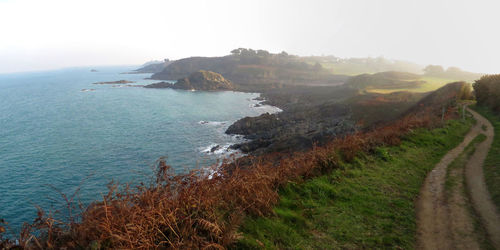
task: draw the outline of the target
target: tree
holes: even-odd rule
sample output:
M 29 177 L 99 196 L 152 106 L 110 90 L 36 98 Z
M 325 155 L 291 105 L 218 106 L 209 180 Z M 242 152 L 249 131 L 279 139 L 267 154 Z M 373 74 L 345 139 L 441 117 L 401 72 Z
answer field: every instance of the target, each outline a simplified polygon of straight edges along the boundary
M 261 57 L 266 57 L 270 56 L 270 53 L 268 51 L 264 50 L 257 50 L 257 55 Z
M 237 56 L 241 55 L 243 52 L 243 51 L 247 50 L 244 48 L 237 48 L 239 49 L 235 49 L 230 52 L 232 55 Z
M 240 51 L 241 53 L 240 49 L 235 49 L 230 52 L 230 53 L 235 56 L 240 55 Z
M 440 65 L 427 65 L 429 66 L 425 67 L 423 71 L 424 71 L 426 75 L 437 76 L 443 75 L 445 71 L 444 72 L 444 68 Z
M 257 55 L 256 51 L 252 49 L 241 49 L 240 55 L 243 56 L 249 57 L 253 57 Z

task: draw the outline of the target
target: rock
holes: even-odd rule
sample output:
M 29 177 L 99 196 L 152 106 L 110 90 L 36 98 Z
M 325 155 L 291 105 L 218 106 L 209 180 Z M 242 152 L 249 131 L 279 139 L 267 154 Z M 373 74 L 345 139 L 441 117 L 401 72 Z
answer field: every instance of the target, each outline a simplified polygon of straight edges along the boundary
M 221 148 L 221 146 L 219 145 L 217 145 L 213 147 L 210 149 L 211 154 L 212 153 Z
M 279 121 L 276 116 L 268 113 L 266 113 L 256 117 L 246 117 L 239 120 L 234 123 L 227 129 L 225 133 L 230 134 L 250 135 L 256 133 L 261 133 L 265 131 L 269 131 L 270 129 L 275 127 L 279 125 Z
M 226 131 L 227 134 L 234 134 L 243 135 L 245 139 L 249 139 L 250 141 L 231 146 L 232 149 L 238 149 L 245 153 L 251 152 L 257 154 L 267 152 L 279 152 L 299 150 L 304 150 L 311 147 L 315 143 L 322 143 L 337 135 L 352 132 L 355 125 L 347 122 L 348 110 L 345 106 L 337 104 L 322 104 L 315 106 L 298 106 L 280 113 L 274 114 L 265 113 L 257 117 L 246 117 L 239 120 L 232 124 Z
M 170 87 L 175 89 L 194 90 L 214 91 L 221 90 L 233 90 L 234 88 L 233 83 L 227 80 L 221 75 L 217 73 L 209 71 L 201 70 L 191 74 L 189 77 L 180 79 L 173 85 Z
M 189 77 L 180 79 L 174 84 L 167 82 L 159 82 L 144 86 L 147 88 L 170 88 L 174 89 L 195 90 L 209 91 L 228 90 L 234 90 L 234 85 L 230 81 L 225 79 L 221 74 L 209 71 L 201 70 L 191 74 Z
M 173 84 L 168 82 L 157 82 L 159 83 L 155 83 L 144 86 L 144 88 L 171 88 Z

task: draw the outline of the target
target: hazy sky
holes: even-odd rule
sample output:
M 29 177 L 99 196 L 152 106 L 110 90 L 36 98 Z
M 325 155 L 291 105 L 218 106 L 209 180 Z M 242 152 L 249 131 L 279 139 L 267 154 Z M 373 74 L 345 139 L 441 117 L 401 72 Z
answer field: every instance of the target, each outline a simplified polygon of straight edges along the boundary
M 286 51 L 292 54 L 305 55 L 333 55 L 344 57 L 382 56 L 392 59 L 402 59 L 424 64 L 441 64 L 447 66 L 457 66 L 470 71 L 493 73 L 500 73 L 500 0 L 344 0 L 340 1 L 290 0 L 251 0 L 247 1 L 227 0 L 194 1 L 144 0 L 139 1 L 89 0 L 0 0 L 0 72 L 41 70 L 74 66 L 124 64 L 141 64 L 147 60 L 168 58 L 175 59 L 191 56 L 218 56 L 228 54 L 233 48 L 246 47 L 274 52 Z

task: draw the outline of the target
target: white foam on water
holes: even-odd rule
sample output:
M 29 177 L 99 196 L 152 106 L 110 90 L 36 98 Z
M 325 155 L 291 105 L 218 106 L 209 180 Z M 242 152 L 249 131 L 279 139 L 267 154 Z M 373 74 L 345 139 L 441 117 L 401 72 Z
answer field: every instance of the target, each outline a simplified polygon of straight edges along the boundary
M 249 101 L 251 102 L 249 105 L 250 108 L 253 108 L 261 110 L 265 113 L 266 112 L 272 114 L 278 113 L 283 111 L 283 110 L 277 107 L 265 104 L 261 104 L 266 101 L 264 100 L 257 100 L 253 99 Z
M 227 121 L 206 121 L 202 120 L 202 121 L 197 122 L 202 125 L 217 126 L 219 126 L 226 125 Z
M 233 155 L 242 155 L 241 151 L 229 148 L 236 143 L 227 143 L 223 145 L 215 144 L 217 143 L 213 143 L 208 146 L 200 148 L 200 152 L 205 154 L 212 155 L 228 156 Z M 218 147 L 215 150 L 214 147 Z M 214 149 L 213 151 L 211 150 Z M 224 158 L 226 157 L 221 157 Z

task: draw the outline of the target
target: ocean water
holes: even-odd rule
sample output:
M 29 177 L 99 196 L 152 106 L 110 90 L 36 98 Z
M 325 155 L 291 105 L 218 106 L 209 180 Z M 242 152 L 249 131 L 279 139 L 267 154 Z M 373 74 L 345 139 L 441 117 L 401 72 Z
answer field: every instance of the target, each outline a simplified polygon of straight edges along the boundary
M 161 157 L 167 156 L 167 162 L 179 172 L 212 164 L 229 152 L 223 149 L 243 139 L 223 134 L 225 130 L 232 122 L 246 116 L 256 116 L 266 112 L 278 112 L 278 108 L 267 106 L 255 107 L 257 94 L 226 91 L 222 92 L 196 92 L 167 89 L 151 89 L 91 84 L 102 81 L 131 80 L 139 84 L 148 84 L 157 81 L 145 80 L 150 74 L 119 74 L 137 67 L 97 67 L 98 72 L 90 72 L 90 68 L 75 68 L 42 72 L 7 74 L 0 75 L 0 217 L 8 221 L 13 232 L 17 232 L 23 222 L 31 222 L 36 216 L 36 205 L 48 210 L 61 209 L 64 203 L 58 190 L 70 196 L 79 188 L 78 199 L 85 203 L 98 199 L 107 191 L 106 184 L 113 180 L 123 183 L 128 182 L 137 183 L 150 180 L 154 163 Z M 211 154 L 209 149 L 216 144 L 224 148 Z

